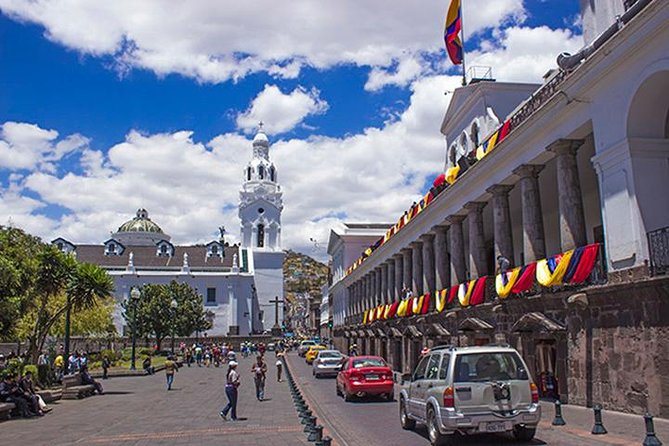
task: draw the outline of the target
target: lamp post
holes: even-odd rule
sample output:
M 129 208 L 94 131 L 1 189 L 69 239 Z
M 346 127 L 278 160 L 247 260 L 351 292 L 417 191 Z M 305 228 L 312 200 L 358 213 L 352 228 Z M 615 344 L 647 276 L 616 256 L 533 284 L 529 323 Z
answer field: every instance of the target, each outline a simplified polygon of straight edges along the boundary
M 171 352 L 173 356 L 175 352 L 175 328 L 176 312 L 178 305 L 177 301 L 173 298 L 171 301 L 170 305 L 171 309 L 171 327 L 172 331 L 171 336 Z
M 136 370 L 136 322 L 137 304 L 141 295 L 140 291 L 138 287 L 133 287 L 130 293 L 130 302 L 133 309 L 132 326 L 132 338 L 131 357 L 131 361 L 130 370 Z
M 68 292 L 66 299 L 65 329 L 64 350 L 63 354 L 64 358 L 64 367 L 65 369 L 64 374 L 68 375 L 69 371 L 69 360 L 70 350 L 71 312 L 71 305 L 69 293 Z

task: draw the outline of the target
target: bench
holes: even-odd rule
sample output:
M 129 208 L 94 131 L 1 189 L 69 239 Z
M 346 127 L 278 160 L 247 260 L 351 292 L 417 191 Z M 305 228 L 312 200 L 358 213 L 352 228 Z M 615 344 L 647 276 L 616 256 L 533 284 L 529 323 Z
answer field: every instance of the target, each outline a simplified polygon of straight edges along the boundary
M 9 419 L 11 417 L 11 413 L 16 407 L 14 403 L 8 402 L 0 402 L 0 419 L 5 420 L 5 419 Z
M 62 380 L 63 388 L 62 395 L 62 399 L 81 399 L 93 395 L 95 388 L 93 385 L 84 385 L 81 381 L 81 375 L 78 373 L 64 376 Z

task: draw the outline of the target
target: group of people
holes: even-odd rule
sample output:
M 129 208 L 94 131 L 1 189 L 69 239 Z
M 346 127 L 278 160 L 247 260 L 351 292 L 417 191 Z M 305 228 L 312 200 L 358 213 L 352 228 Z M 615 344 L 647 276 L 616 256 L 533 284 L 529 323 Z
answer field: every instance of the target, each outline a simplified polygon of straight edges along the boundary
M 228 402 L 226 406 L 221 410 L 220 415 L 226 421 L 229 413 L 232 420 L 237 420 L 238 389 L 241 384 L 241 376 L 237 369 L 238 365 L 237 361 L 233 360 L 228 362 L 228 369 L 226 373 L 225 392 Z M 265 357 L 264 351 L 258 354 L 250 370 L 253 377 L 256 393 L 257 400 L 261 402 L 265 399 L 265 384 L 268 370 L 268 366 Z M 282 370 L 284 350 L 276 350 L 276 361 L 277 381 L 282 382 Z
M 19 415 L 25 418 L 31 418 L 35 416 L 42 416 L 50 410 L 45 403 L 40 395 L 37 394 L 36 387 L 33 378 L 33 373 L 28 369 L 18 381 L 17 374 L 13 372 L 5 372 L 0 387 L 0 402 L 6 402 L 15 404 Z
M 195 363 L 199 367 L 208 367 L 213 366 L 218 367 L 232 360 L 236 359 L 236 354 L 231 344 L 222 343 L 220 344 L 213 343 L 207 344 L 196 343 L 191 346 L 186 346 L 185 342 L 180 344 L 180 351 L 188 367 Z

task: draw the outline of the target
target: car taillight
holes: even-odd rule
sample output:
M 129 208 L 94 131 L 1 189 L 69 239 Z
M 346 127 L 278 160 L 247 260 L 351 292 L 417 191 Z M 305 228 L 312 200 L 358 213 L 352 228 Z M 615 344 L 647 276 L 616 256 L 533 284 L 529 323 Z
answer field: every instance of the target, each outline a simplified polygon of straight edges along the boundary
M 360 381 L 363 379 L 363 375 L 358 373 L 351 373 L 350 375 L 350 379 L 354 381 Z
M 536 384 L 532 383 L 530 383 L 530 387 L 531 393 L 532 403 L 539 403 L 539 397 L 538 388 Z
M 448 386 L 450 387 L 446 387 L 443 393 L 443 406 L 449 408 L 453 408 L 455 407 L 455 403 L 454 392 L 453 387 Z

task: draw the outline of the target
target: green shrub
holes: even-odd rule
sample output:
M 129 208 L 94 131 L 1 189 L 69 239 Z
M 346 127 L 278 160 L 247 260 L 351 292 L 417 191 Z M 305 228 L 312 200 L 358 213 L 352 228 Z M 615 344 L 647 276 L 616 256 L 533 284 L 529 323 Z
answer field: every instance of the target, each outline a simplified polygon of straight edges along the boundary
M 23 366 L 22 375 L 25 375 L 28 371 L 32 372 L 32 373 L 34 377 L 38 377 L 38 369 L 36 365 L 28 364 Z

